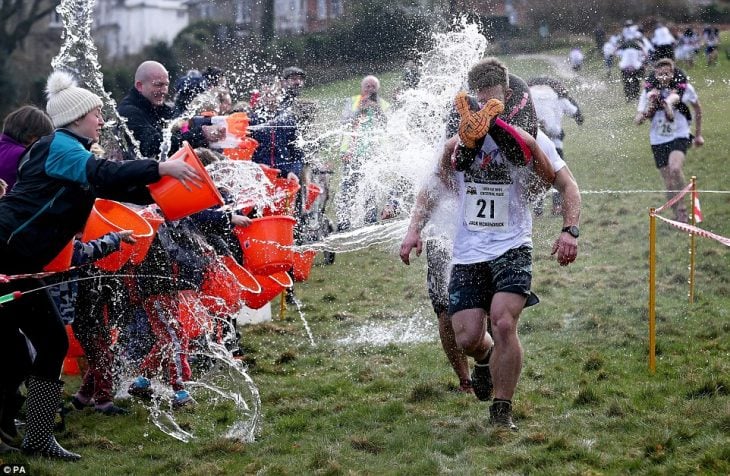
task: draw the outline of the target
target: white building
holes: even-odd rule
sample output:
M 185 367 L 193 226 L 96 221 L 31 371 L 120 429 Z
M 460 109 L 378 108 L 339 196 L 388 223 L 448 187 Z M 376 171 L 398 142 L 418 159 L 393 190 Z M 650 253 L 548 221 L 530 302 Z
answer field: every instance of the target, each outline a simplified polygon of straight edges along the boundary
M 183 0 L 97 0 L 93 32 L 94 38 L 98 47 L 106 54 L 107 58 L 115 58 L 138 53 L 147 45 L 160 41 L 170 44 L 179 32 L 188 25 L 188 11 Z

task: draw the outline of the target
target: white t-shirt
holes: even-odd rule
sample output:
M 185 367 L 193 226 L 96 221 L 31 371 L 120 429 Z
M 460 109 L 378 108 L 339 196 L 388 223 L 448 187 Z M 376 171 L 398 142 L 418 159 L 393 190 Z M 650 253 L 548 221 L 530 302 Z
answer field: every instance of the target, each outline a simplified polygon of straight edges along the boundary
M 665 26 L 661 26 L 655 29 L 654 34 L 651 40 L 654 46 L 661 46 L 674 44 L 675 40 L 669 29 Z
M 619 69 L 624 70 L 630 68 L 637 70 L 641 68 L 643 64 L 645 57 L 644 53 L 640 50 L 635 48 L 628 47 L 617 50 L 617 54 L 620 58 L 619 63 Z
M 563 144 L 560 138 L 562 134 L 562 120 L 565 115 L 572 117 L 578 112 L 578 108 L 566 98 L 560 98 L 553 88 L 547 85 L 536 85 L 530 87 L 530 93 L 532 97 L 537 117 L 541 124 L 541 127 L 544 131 L 553 141 L 558 148 L 562 148 Z
M 532 165 L 521 167 L 512 164 L 505 159 L 491 137 L 487 136 L 478 157 L 467 171 L 455 173 L 458 186 L 459 201 L 456 230 L 454 241 L 453 264 L 470 264 L 488 261 L 497 258 L 512 249 L 524 246 L 532 246 L 532 218 L 527 189 L 533 170 Z M 546 135 L 539 131 L 537 141 L 548 156 L 556 171 L 564 167 L 565 163 L 558 155 L 554 146 Z
M 663 109 L 658 109 L 652 119 L 649 134 L 651 145 L 657 145 L 667 143 L 677 139 L 690 137 L 690 123 L 684 115 L 675 109 L 674 114 L 674 121 L 668 122 Z M 698 103 L 698 97 L 696 92 L 692 85 L 688 83 L 686 88 L 682 96 L 682 101 L 689 106 Z M 645 89 L 640 96 L 637 108 L 638 112 L 644 112 L 648 104 L 647 92 Z M 662 96 L 665 97 L 669 92 L 668 88 L 662 91 Z

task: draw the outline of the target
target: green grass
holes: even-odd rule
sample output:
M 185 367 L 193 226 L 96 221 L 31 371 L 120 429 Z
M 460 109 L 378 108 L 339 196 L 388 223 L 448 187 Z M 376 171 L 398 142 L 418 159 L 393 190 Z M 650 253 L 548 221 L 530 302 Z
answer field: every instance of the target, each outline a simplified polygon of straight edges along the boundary
M 60 442 L 84 456 L 78 464 L 0 456 L 3 461 L 27 462 L 32 474 L 254 474 L 277 475 L 318 474 L 686 474 L 729 474 L 730 470 L 730 260 L 727 247 L 708 239 L 697 239 L 696 303 L 687 304 L 688 236 L 664 224 L 658 223 L 657 324 L 657 373 L 652 375 L 647 370 L 648 268 L 648 209 L 666 201 L 662 192 L 621 192 L 664 188 L 648 147 L 648 129 L 632 125 L 633 107 L 623 101 L 619 84 L 610 83 L 605 90 L 579 89 L 575 94 L 587 118 L 582 128 L 567 122 L 566 158 L 583 192 L 616 191 L 584 194 L 579 261 L 562 269 L 548 255 L 561 221 L 550 216 L 536 221 L 534 288 L 543 303 L 524 312 L 519 329 L 525 350 L 524 368 L 515 399 L 515 415 L 521 431 L 509 434 L 486 425 L 487 405 L 453 391 L 457 382 L 436 339 L 435 322 L 425 289 L 425 261 L 419 258 L 411 267 L 401 265 L 393 246 L 339 254 L 333 267 L 315 267 L 309 281 L 296 287 L 317 344 L 312 348 L 296 311 L 289 310 L 285 319 L 245 328 L 243 346 L 248 358 L 256 361 L 250 372 L 262 395 L 263 419 L 258 441 L 247 444 L 203 437 L 185 445 L 163 434 L 150 423 L 145 410 L 134 404 L 132 415 L 108 419 L 88 411 L 72 413 Z M 727 123 L 730 64 L 724 58 L 716 69 L 697 66 L 689 72 L 704 107 L 706 147 L 688 152 L 685 175 L 697 175 L 700 190 L 727 190 Z M 730 237 L 730 194 L 701 193 L 706 229 Z M 390 344 L 340 343 L 346 337 L 358 336 L 363 328 L 392 332 Z M 357 90 L 357 79 L 317 90 L 317 98 L 344 97 Z M 527 76 L 545 69 L 544 63 L 504 58 L 517 73 Z M 424 342 L 401 343 L 409 323 L 427 328 L 432 338 Z M 599 78 L 601 65 L 589 62 L 586 77 Z

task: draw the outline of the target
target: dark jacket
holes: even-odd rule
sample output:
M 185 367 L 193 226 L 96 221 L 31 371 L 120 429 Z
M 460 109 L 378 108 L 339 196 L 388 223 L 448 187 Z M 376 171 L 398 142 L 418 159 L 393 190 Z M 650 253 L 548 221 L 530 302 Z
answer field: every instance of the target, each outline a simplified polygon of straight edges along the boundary
M 160 180 L 157 161 L 149 160 L 115 162 L 98 158 L 89 151 L 91 142 L 64 129 L 59 129 L 36 142 L 20 161 L 18 179 L 12 191 L 0 199 L 0 256 L 5 256 L 0 265 L 0 272 L 38 272 L 57 255 L 78 232 L 82 230 L 97 197 L 143 204 L 153 203 L 146 185 Z
M 127 119 L 127 125 L 134 135 L 135 139 L 140 142 L 140 152 L 143 156 L 152 158 L 158 156 L 163 139 L 163 131 L 167 122 L 175 117 L 173 108 L 165 104 L 161 106 L 155 106 L 133 87 L 118 105 L 117 110 L 119 114 Z M 200 127 L 194 127 L 184 133 L 177 131 L 172 136 L 170 154 L 181 148 L 182 141 L 188 141 L 192 147 L 207 147 L 208 143 L 204 138 Z
M 300 176 L 304 163 L 304 153 L 297 143 L 299 135 L 297 120 L 291 109 L 284 104 L 284 107 L 280 107 L 272 119 L 267 121 L 262 115 L 255 112 L 251 115 L 250 124 L 263 127 L 251 130 L 251 135 L 259 144 L 252 158 L 254 162 L 264 164 L 281 170 L 281 176 L 285 177 L 290 172 Z

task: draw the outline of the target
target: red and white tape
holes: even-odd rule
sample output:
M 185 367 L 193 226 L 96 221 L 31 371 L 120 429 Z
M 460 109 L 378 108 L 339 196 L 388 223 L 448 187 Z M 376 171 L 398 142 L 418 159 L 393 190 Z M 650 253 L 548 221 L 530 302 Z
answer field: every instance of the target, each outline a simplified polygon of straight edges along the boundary
M 660 216 L 655 213 L 654 216 L 671 225 L 679 229 L 688 233 L 692 233 L 696 235 L 716 240 L 726 246 L 730 246 L 730 238 L 724 237 L 689 224 L 673 220 Z

